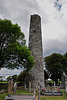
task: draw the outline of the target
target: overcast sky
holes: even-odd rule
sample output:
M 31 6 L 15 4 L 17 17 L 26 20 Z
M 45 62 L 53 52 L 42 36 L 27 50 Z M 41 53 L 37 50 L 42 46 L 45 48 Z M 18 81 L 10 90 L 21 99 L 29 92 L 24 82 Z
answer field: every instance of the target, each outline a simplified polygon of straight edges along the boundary
M 37 14 L 41 16 L 42 29 L 42 33 L 43 49 L 43 55 L 44 57 L 49 55 L 53 53 L 59 53 L 64 54 L 67 50 L 67 0 L 0 0 L 0 18 L 3 19 L 8 19 L 12 21 L 12 23 L 17 23 L 20 27 L 21 25 L 21 29 L 25 35 L 25 36 L 27 43 L 28 46 L 29 31 L 30 17 L 30 15 L 35 14 Z M 1 76 L 4 71 L 4 75 L 5 73 L 6 75 L 10 73 L 10 74 L 14 74 L 17 73 L 18 75 L 21 70 L 8 71 L 5 69 L 3 70 L 3 68 L 0 72 L 0 74 Z

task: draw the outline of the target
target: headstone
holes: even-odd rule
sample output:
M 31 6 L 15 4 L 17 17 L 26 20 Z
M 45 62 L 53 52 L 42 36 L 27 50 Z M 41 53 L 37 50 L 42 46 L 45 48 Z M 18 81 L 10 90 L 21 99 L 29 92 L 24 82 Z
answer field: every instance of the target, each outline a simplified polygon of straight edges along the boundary
M 64 72 L 63 75 L 65 79 L 64 83 L 65 82 L 65 83 L 64 86 L 65 84 L 65 89 L 67 94 L 67 76 Z
M 67 94 L 67 74 L 65 77 L 65 88 Z
M 34 90 L 33 100 L 36 100 L 35 92 Z
M 0 94 L 6 93 L 5 92 L 4 88 L 3 90 L 0 91 Z
M 13 88 L 13 80 L 11 80 L 11 92 Z
M 65 88 L 67 94 L 67 79 L 65 82 Z
M 25 77 L 25 82 L 24 87 L 26 90 L 26 79 Z
M 38 91 L 38 100 L 40 100 L 40 88 Z
M 17 83 L 14 83 L 14 94 L 16 94 L 17 87 Z
M 29 82 L 29 92 L 31 92 L 31 82 Z
M 63 73 L 61 77 L 62 83 L 61 84 L 61 88 L 64 89 L 65 89 L 65 74 Z
M 13 87 L 13 80 L 9 80 L 8 85 L 8 93 L 9 95 L 12 91 Z
M 40 100 L 40 88 L 41 90 L 40 80 L 38 80 L 38 100 Z
M 35 63 L 31 70 L 29 72 L 30 77 L 31 76 L 28 80 L 32 81 L 31 82 L 31 85 L 33 89 L 36 89 L 38 86 L 38 80 L 40 80 L 41 84 L 41 88 L 44 89 L 44 76 L 43 61 L 43 55 L 42 44 L 42 40 L 41 25 L 41 17 L 39 15 L 35 14 L 33 15 L 31 15 L 30 24 L 29 39 L 29 48 L 31 52 L 33 57 L 34 57 L 35 61 Z
M 26 90 L 26 82 L 24 85 L 24 86 Z
M 11 80 L 9 80 L 8 85 L 8 94 L 10 94 L 11 90 Z
M 54 80 L 54 87 L 56 87 L 55 82 Z

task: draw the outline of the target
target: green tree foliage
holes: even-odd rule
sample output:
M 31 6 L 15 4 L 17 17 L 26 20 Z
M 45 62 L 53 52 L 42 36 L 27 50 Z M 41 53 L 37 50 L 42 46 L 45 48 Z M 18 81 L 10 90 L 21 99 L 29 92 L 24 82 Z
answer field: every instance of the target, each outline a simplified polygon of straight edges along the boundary
M 18 75 L 18 81 L 21 82 L 25 82 L 26 77 L 27 75 L 27 71 L 26 70 L 22 72 L 21 70 L 20 75 Z
M 12 80 L 14 81 L 12 82 L 16 82 L 17 80 L 17 75 L 12 75 L 14 76 L 9 76 L 7 77 L 7 81 Z
M 8 76 L 6 80 L 8 80 L 6 81 L 12 80 L 12 76 Z
M 50 78 L 49 77 L 49 76 L 46 70 L 44 70 L 44 75 L 45 85 L 46 83 L 46 79 Z
M 31 52 L 29 50 L 25 45 L 25 38 L 23 37 L 25 37 L 23 33 L 21 31 L 20 27 L 16 24 L 12 24 L 10 20 L 1 20 L 0 18 L 0 68 L 4 68 L 5 67 L 11 69 L 22 67 L 21 68 L 23 67 L 27 69 L 25 70 L 29 70 L 33 65 L 34 64 L 34 60 L 32 56 L 31 57 Z
M 13 75 L 12 78 L 15 83 L 17 80 L 17 75 Z
M 63 56 L 63 61 L 62 59 L 63 66 L 63 70 L 67 75 L 67 51 Z
M 34 60 L 32 56 L 31 57 L 31 53 L 27 47 L 25 46 L 20 45 L 18 42 L 16 42 L 14 43 L 9 45 L 6 51 L 5 50 L 6 54 L 5 55 L 8 60 L 8 65 L 7 64 L 7 61 L 6 64 L 7 65 L 6 67 L 9 66 L 11 67 L 8 67 L 13 69 L 16 68 L 18 69 L 20 65 L 21 68 L 25 68 L 26 70 L 30 70 L 34 63 Z
M 49 76 L 46 70 L 44 70 L 44 78 L 45 80 L 49 78 Z
M 0 81 L 3 81 L 3 78 L 6 76 L 0 76 Z
M 62 68 L 63 70 L 63 64 L 62 63 L 63 59 L 63 55 L 55 53 L 52 54 L 52 55 L 45 57 L 44 61 L 45 59 L 45 66 L 48 71 L 50 74 L 52 79 L 57 83 L 58 79 L 62 78 L 61 77 L 61 75 L 63 71 Z

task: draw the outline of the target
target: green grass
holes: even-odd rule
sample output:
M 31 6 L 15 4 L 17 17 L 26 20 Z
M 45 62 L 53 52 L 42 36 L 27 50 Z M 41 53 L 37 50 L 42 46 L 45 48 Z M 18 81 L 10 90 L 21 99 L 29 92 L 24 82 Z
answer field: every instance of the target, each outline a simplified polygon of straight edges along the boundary
M 5 94 L 0 94 L 0 100 L 4 100 L 5 98 L 6 95 L 7 97 L 7 93 L 3 93 Z
M 16 93 L 18 94 L 23 93 L 29 93 L 28 90 L 24 90 L 18 89 Z
M 44 96 L 46 97 L 41 97 L 41 100 L 67 100 L 67 98 L 63 97 L 64 96 L 60 97 L 52 97 Z
M 33 95 L 35 93 L 29 93 L 29 91 L 28 90 L 24 90 L 18 89 L 16 93 L 16 94 L 20 94 L 29 95 Z
M 65 92 L 65 90 L 60 90 L 61 92 Z
M 5 81 L 1 82 L 0 80 L 0 83 L 8 83 Z
M 41 100 L 67 100 L 67 96 L 59 96 L 61 97 L 57 96 L 53 96 L 55 97 L 51 96 L 41 96 Z M 34 93 L 33 92 L 31 93 L 30 94 L 28 90 L 19 89 L 18 87 L 16 94 L 20 94 L 29 95 L 33 95 Z M 6 93 L 2 94 L 0 94 L 0 100 L 4 100 L 5 96 L 9 95 Z

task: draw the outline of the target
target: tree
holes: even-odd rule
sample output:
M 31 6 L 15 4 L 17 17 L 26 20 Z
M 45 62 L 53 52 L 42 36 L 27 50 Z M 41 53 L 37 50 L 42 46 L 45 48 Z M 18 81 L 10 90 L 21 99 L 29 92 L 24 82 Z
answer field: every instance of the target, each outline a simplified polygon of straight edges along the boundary
M 17 80 L 17 75 L 13 75 L 12 78 L 15 83 Z
M 67 75 L 67 51 L 63 56 L 63 70 Z
M 7 81 L 12 80 L 15 82 L 17 81 L 17 75 L 12 75 L 14 76 L 9 76 L 7 77 Z
M 27 71 L 26 70 L 22 72 L 21 70 L 20 75 L 18 75 L 18 81 L 21 82 L 25 82 L 26 77 L 27 75 Z
M 46 83 L 46 79 L 50 78 L 49 77 L 49 76 L 46 70 L 44 70 L 44 75 L 45 85 Z
M 0 18 L 0 68 L 4 68 L 5 67 L 11 69 L 22 67 L 21 68 L 23 67 L 27 69 L 28 70 L 33 66 L 34 62 L 34 60 L 32 56 L 31 57 L 31 52 L 29 50 L 25 45 L 25 37 L 23 33 L 21 31 L 20 26 L 19 28 L 18 24 L 12 24 L 10 20 L 1 20 Z
M 49 76 L 46 70 L 44 70 L 44 78 L 45 80 L 49 78 Z
M 44 61 L 45 59 L 45 66 L 46 68 L 49 72 L 51 76 L 51 77 L 56 83 L 57 84 L 58 79 L 62 78 L 61 77 L 61 75 L 63 71 L 62 68 L 63 70 L 63 64 L 62 63 L 63 59 L 63 55 L 55 53 L 52 54 L 52 55 L 45 57 Z
M 6 80 L 8 80 L 6 81 L 12 80 L 12 76 L 8 76 Z
M 0 81 L 3 81 L 3 78 L 6 76 L 0 76 Z
M 29 70 L 30 70 L 34 63 L 34 60 L 32 56 L 31 57 L 31 53 L 27 47 L 25 46 L 20 45 L 18 42 L 13 43 L 15 44 L 10 44 L 5 52 L 6 52 L 5 55 L 8 60 L 8 64 L 6 61 L 6 65 L 8 65 L 5 67 L 10 66 L 9 68 L 13 68 L 11 69 L 17 68 L 18 70 L 19 67 L 24 68 L 28 71 Z

